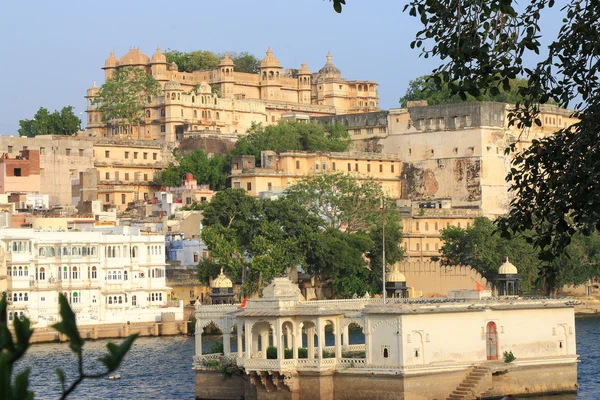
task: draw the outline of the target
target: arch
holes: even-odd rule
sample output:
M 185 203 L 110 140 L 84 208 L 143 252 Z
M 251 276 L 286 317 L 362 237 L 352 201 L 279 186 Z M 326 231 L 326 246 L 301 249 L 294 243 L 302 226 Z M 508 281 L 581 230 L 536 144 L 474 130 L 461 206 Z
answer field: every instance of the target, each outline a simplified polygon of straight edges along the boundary
M 132 249 L 132 256 L 133 258 L 137 258 L 139 253 L 138 252 L 138 248 L 137 246 L 133 246 Z
M 216 120 L 219 120 L 220 119 L 220 115 L 219 112 L 216 112 Z
M 267 79 L 267 75 L 266 72 L 263 71 L 262 76 L 262 80 L 266 80 Z
M 192 103 L 195 103 L 195 96 L 192 96 Z
M 146 117 L 149 118 L 151 117 L 151 112 L 150 110 L 146 110 Z
M 269 80 L 272 80 L 274 77 L 274 71 L 270 71 L 268 77 Z
M 45 269 L 44 267 L 40 267 L 39 272 L 39 280 L 45 280 Z
M 175 93 L 172 93 L 171 96 L 171 100 L 175 100 L 176 96 Z
M 165 117 L 166 113 L 165 109 L 164 108 L 160 110 L 160 115 L 161 117 Z
M 193 117 L 196 118 L 197 118 L 197 110 L 194 110 L 193 113 Z
M 495 322 L 491 321 L 486 324 L 486 356 L 487 360 L 498 360 L 498 337 L 497 328 Z

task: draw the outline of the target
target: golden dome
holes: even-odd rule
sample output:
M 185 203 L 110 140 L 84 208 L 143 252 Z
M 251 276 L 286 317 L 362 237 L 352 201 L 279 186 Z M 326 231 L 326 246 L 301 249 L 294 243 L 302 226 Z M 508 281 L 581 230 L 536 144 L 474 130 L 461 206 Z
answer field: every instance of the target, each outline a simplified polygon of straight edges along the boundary
M 518 270 L 517 269 L 513 264 L 508 261 L 508 257 L 507 256 L 505 263 L 504 263 L 500 266 L 498 270 L 498 274 L 508 275 L 509 274 L 518 274 Z
M 230 57 L 228 53 L 225 53 L 224 57 L 220 60 L 219 66 L 234 66 L 234 62 L 233 61 Z
M 232 288 L 233 286 L 232 281 L 224 275 L 223 270 L 221 267 L 220 274 L 212 281 L 211 288 Z
M 273 56 L 273 52 L 269 47 L 266 53 L 266 57 L 261 61 L 260 68 L 279 68 L 280 70 L 281 66 L 279 60 Z
M 152 63 L 165 63 L 165 65 L 167 61 L 166 57 L 161 51 L 160 47 L 158 46 L 156 50 L 156 52 L 152 57 Z
M 400 272 L 396 269 L 393 270 L 393 271 L 387 274 L 386 278 L 386 282 L 392 282 L 390 283 L 401 282 L 406 282 L 406 277 Z
M 139 48 L 131 48 L 127 54 L 120 58 L 119 63 L 120 66 L 137 65 L 147 65 L 150 61 L 149 57 L 142 53 Z
M 96 80 L 95 82 L 94 80 L 93 85 L 91 88 L 87 89 L 87 92 L 86 97 L 93 97 L 97 95 L 99 91 L 99 89 L 96 85 Z
M 303 64 L 302 62 L 301 67 L 298 71 L 298 75 L 307 75 L 311 74 L 310 70 L 309 70 L 304 62 Z
M 105 61 L 105 68 L 112 68 L 117 66 L 119 61 L 118 60 L 115 56 L 114 51 L 111 50 L 109 58 L 108 57 Z
M 329 77 L 341 77 L 341 72 L 338 68 L 333 65 L 332 61 L 332 57 L 330 53 L 331 52 L 328 52 L 326 64 L 325 63 L 324 67 L 319 70 L 319 74 L 325 75 Z

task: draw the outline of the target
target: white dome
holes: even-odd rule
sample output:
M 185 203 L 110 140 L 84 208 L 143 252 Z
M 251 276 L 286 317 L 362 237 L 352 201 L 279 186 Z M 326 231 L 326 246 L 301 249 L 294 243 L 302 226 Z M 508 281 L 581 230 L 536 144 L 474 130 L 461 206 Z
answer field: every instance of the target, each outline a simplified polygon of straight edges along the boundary
M 393 271 L 387 274 L 386 278 L 386 282 L 392 282 L 390 283 L 401 282 L 406 282 L 406 277 L 402 273 L 395 269 Z
M 178 91 L 181 90 L 181 86 L 179 82 L 174 80 L 171 80 L 165 83 L 163 88 L 165 91 L 170 90 L 174 90 Z
M 505 263 L 504 263 L 500 266 L 498 270 L 498 274 L 508 275 L 509 274 L 518 274 L 518 270 L 517 269 L 513 264 L 508 261 L 508 257 L 507 256 Z

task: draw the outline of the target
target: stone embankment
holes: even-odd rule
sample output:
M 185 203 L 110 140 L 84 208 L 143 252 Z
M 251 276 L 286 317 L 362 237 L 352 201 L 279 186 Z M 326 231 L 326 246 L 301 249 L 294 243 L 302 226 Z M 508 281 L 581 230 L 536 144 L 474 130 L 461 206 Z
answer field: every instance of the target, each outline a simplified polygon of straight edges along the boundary
M 575 307 L 575 314 L 578 316 L 593 315 L 600 316 L 600 299 L 595 297 L 587 297 L 583 298 L 578 298 L 579 303 Z

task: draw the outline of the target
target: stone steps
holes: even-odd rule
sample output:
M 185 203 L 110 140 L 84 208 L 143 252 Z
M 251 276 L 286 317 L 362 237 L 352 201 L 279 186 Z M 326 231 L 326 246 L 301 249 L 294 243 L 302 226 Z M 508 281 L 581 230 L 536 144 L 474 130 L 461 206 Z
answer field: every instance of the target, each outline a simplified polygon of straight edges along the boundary
M 471 400 L 476 399 L 475 389 L 485 376 L 489 373 L 489 369 L 487 367 L 475 366 L 469 372 L 466 376 L 461 383 L 459 383 L 455 390 L 452 391 L 447 398 L 447 400 Z

